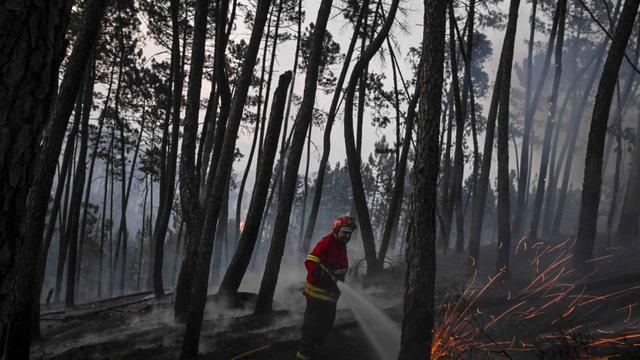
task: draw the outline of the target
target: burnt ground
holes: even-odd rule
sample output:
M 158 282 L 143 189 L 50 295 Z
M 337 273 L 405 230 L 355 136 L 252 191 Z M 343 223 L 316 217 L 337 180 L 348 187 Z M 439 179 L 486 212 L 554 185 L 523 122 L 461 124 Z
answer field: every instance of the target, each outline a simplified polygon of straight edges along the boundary
M 439 324 L 453 318 L 463 325 L 441 337 L 441 342 L 453 338 L 456 345 L 440 353 L 441 358 L 466 359 L 583 359 L 611 356 L 617 359 L 640 359 L 640 250 L 598 248 L 595 257 L 602 258 L 592 263 L 594 271 L 578 273 L 572 270 L 570 260 L 563 258 L 562 250 L 570 245 L 557 238 L 557 248 L 543 255 L 531 266 L 531 260 L 536 254 L 530 245 L 528 254 L 512 257 L 511 279 L 500 277 L 470 307 L 470 316 L 445 315 Z M 149 292 L 110 300 L 80 305 L 71 310 L 44 310 L 42 317 L 43 338 L 33 342 L 32 359 L 178 359 L 183 328 L 174 322 L 172 295 L 156 300 Z M 200 343 L 201 359 L 293 359 L 299 339 L 304 300 L 301 291 L 303 280 L 302 275 L 299 281 L 278 289 L 279 296 L 274 303 L 275 313 L 267 317 L 251 316 L 251 307 L 255 294 L 243 293 L 242 308 L 224 309 L 217 305 L 214 296 L 209 297 Z M 348 308 L 340 303 L 336 323 L 324 350 L 327 359 L 376 359 L 376 354 Z M 404 279 L 404 270 L 398 265 L 373 280 L 351 275 L 348 281 L 397 322 L 401 322 Z M 449 303 L 464 309 L 467 304 L 458 297 L 465 289 L 465 258 L 460 255 L 438 253 L 436 305 L 444 312 L 442 304 Z M 495 261 L 495 246 L 484 246 L 481 253 L 482 264 L 476 282 L 468 287 L 467 299 L 471 299 L 493 273 Z M 534 246 L 539 256 L 543 246 Z M 537 272 L 530 270 L 537 265 Z

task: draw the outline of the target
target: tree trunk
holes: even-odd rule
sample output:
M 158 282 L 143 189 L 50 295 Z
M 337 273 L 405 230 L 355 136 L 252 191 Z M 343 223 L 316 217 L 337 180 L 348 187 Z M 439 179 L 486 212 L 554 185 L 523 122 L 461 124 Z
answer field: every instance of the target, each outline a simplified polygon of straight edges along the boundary
M 66 187 L 65 194 L 65 202 L 68 206 L 68 197 L 70 193 L 70 185 L 72 182 L 72 167 L 71 163 L 75 160 L 74 156 L 75 150 L 76 139 L 80 126 L 82 120 L 81 115 L 81 103 L 82 99 L 80 90 L 77 95 L 74 113 L 74 121 L 66 142 L 65 149 L 65 157 L 69 156 L 69 166 L 66 167 L 66 180 L 63 185 Z M 68 227 L 61 224 L 59 232 L 59 247 L 56 271 L 56 277 L 54 294 L 54 301 L 59 303 L 62 293 L 62 284 L 64 273 L 64 268 L 68 247 Z M 62 219 L 68 219 L 66 212 L 63 208 L 63 212 Z
M 326 27 L 331 10 L 332 0 L 323 0 L 320 5 L 317 16 L 314 29 L 310 41 L 310 51 L 302 102 L 295 123 L 287 158 L 285 174 L 279 196 L 278 207 L 272 235 L 270 247 L 254 312 L 258 314 L 270 312 L 274 293 L 278 277 L 282 255 L 284 250 L 288 229 L 292 205 L 297 179 L 297 174 L 306 134 L 312 120 L 323 42 L 325 37 Z
M 617 236 L 619 240 L 623 245 L 627 246 L 638 240 L 638 235 L 640 232 L 639 220 L 640 222 L 640 117 L 639 115 L 636 130 L 635 143 L 633 152 L 633 156 L 628 185 L 625 195 L 617 230 Z
M 261 151 L 263 152 L 263 161 L 259 165 L 258 173 L 247 215 L 238 245 L 234 255 L 224 275 L 220 288 L 219 293 L 234 302 L 236 294 L 250 261 L 254 249 L 265 208 L 264 206 L 267 196 L 272 173 L 273 164 L 276 153 L 286 99 L 286 92 L 292 77 L 291 72 L 285 72 L 280 78 L 274 96 L 264 147 Z
M 509 152 L 508 148 L 509 118 L 509 106 L 511 83 L 511 73 L 518 12 L 520 0 L 510 0 L 509 16 L 501 58 L 501 65 L 504 65 L 504 69 L 501 79 L 500 105 L 498 115 L 498 190 L 498 253 L 496 267 L 496 272 L 506 270 L 508 279 L 509 273 L 509 257 L 511 245 L 510 210 L 509 179 Z
M 88 210 L 95 166 L 96 159 L 104 125 L 104 110 L 98 120 L 98 129 L 96 137 L 96 141 L 92 149 L 92 154 L 89 169 L 89 173 L 87 178 L 84 205 L 80 230 L 79 245 L 77 263 L 76 291 L 80 290 L 81 271 L 82 259 L 86 233 Z M 85 113 L 83 116 L 90 116 L 92 104 L 93 104 L 93 87 L 95 83 L 95 72 L 92 77 L 94 81 L 91 85 L 91 89 L 86 91 L 88 95 L 83 106 Z M 110 84 L 107 93 L 105 104 L 108 104 L 110 97 L 110 93 L 112 84 L 111 81 L 114 78 L 111 76 Z M 95 58 L 93 58 L 93 66 L 95 71 Z
M 560 0 L 557 4 L 554 21 L 557 25 L 558 29 L 557 39 L 555 51 L 555 72 L 551 95 L 549 99 L 550 108 L 548 113 L 542 151 L 535 198 L 534 202 L 533 213 L 528 236 L 530 242 L 536 242 L 538 233 L 538 227 L 540 220 L 546 184 L 550 150 L 552 137 L 555 125 L 555 120 L 557 105 L 557 100 L 562 71 L 562 50 L 564 42 L 564 37 L 566 13 L 566 0 Z
M 304 184 L 302 200 L 302 207 L 300 219 L 300 228 L 298 237 L 301 241 L 304 235 L 304 231 L 305 225 L 307 204 L 308 194 L 308 187 L 309 167 L 310 163 L 311 143 L 311 135 L 313 126 L 312 122 L 309 127 L 309 131 L 307 137 L 307 141 L 306 148 L 307 146 L 306 161 L 304 180 Z M 300 241 L 297 245 L 297 248 L 300 249 L 302 244 Z
M 179 133 L 180 114 L 182 98 L 183 78 L 183 74 L 180 64 L 180 44 L 179 35 L 180 29 L 178 16 L 179 8 L 179 0 L 171 0 L 170 8 L 171 12 L 172 36 L 171 64 L 173 77 L 172 112 L 172 123 L 170 152 L 165 167 L 164 172 L 160 174 L 164 179 L 165 185 L 160 194 L 161 199 L 153 235 L 154 239 L 153 286 L 155 296 L 158 298 L 164 295 L 163 280 L 162 275 L 164 252 L 164 242 L 173 203 L 175 183 L 177 152 Z
M 89 115 L 93 97 L 94 70 L 92 66 L 86 66 L 85 73 L 82 81 L 83 85 L 80 89 L 83 93 L 82 97 L 83 101 L 82 107 L 76 107 L 83 110 L 81 127 L 82 125 L 79 155 L 77 161 L 77 170 L 74 179 L 70 210 L 70 223 L 67 229 L 66 235 L 69 246 L 69 260 L 67 264 L 67 278 L 65 298 L 65 307 L 71 307 L 75 305 L 75 301 L 77 260 L 77 249 L 80 213 L 82 202 L 82 197 L 85 183 L 86 165 L 88 138 Z M 90 60 L 90 65 L 93 65 L 93 60 Z
M 443 162 L 441 191 L 442 209 L 442 220 L 440 223 L 440 236 L 439 240 L 444 254 L 446 254 L 449 248 L 449 236 L 451 224 L 451 216 L 447 216 L 453 208 L 453 203 L 450 197 L 451 177 L 452 173 L 451 160 L 451 151 L 454 111 L 454 103 L 452 99 L 453 92 L 451 88 L 448 93 L 445 114 L 448 120 L 447 122 L 447 126 L 444 130 L 446 131 L 446 144 L 444 149 Z
M 367 266 L 367 274 L 372 275 L 381 270 L 381 266 L 377 261 L 374 238 L 370 217 L 363 186 L 360 167 L 361 163 L 357 148 L 354 142 L 353 129 L 353 106 L 355 87 L 362 73 L 372 58 L 381 46 L 392 26 L 398 6 L 398 1 L 394 0 L 392 3 L 384 23 L 376 37 L 369 45 L 358 61 L 354 66 L 346 91 L 344 123 L 344 133 L 348 164 L 354 199 L 355 206 L 357 211 L 357 217 L 360 224 L 361 233 Z
M 483 219 L 490 173 L 492 154 L 494 143 L 494 135 L 499 105 L 503 118 L 503 157 L 498 161 L 503 163 L 503 167 L 508 166 L 508 122 L 507 124 L 509 89 L 504 88 L 505 84 L 510 84 L 510 78 L 512 65 L 513 49 L 517 18 L 517 10 L 519 6 L 519 0 L 512 0 L 510 4 L 509 17 L 505 34 L 500 60 L 486 124 L 486 132 L 481 170 L 476 189 L 470 228 L 470 243 L 469 247 L 470 261 L 469 265 L 477 269 L 479 265 L 479 250 Z M 507 184 L 503 184 L 502 212 L 507 213 L 507 218 L 500 220 L 509 223 L 508 212 L 509 199 L 508 192 L 508 169 L 502 169 L 506 174 L 506 179 L 501 180 Z M 504 223 L 503 227 L 502 240 L 510 242 L 510 235 L 504 233 Z M 508 101 L 504 109 L 502 106 L 502 101 Z M 503 257 L 498 263 L 505 262 Z
M 393 192 L 389 206 L 389 210 L 385 219 L 384 230 L 378 255 L 378 261 L 383 267 L 390 241 L 393 240 L 392 244 L 395 244 L 394 228 L 397 229 L 399 216 L 401 211 L 401 203 L 404 193 L 405 178 L 409 152 L 416 113 L 415 109 L 417 104 L 420 91 L 420 86 L 416 86 L 414 93 L 409 103 L 405 125 L 405 133 L 402 145 L 401 153 L 394 179 L 394 185 Z M 420 84 L 420 78 L 421 72 L 419 71 L 417 75 L 417 84 Z
M 595 56 L 596 60 L 595 66 L 587 83 L 588 84 L 584 89 L 582 96 L 577 106 L 573 107 L 572 123 L 567 134 L 567 158 L 563 172 L 563 176 L 558 199 L 558 204 L 555 213 L 554 221 L 552 225 L 551 234 L 558 234 L 564 211 L 564 207 L 567 195 L 572 164 L 574 157 L 573 155 L 577 139 L 577 136 L 573 135 L 578 133 L 584 111 L 592 89 L 596 79 L 600 72 L 601 65 L 604 59 L 604 53 L 606 49 L 609 41 L 607 37 L 600 46 Z
M 224 30 L 227 19 L 229 1 L 220 1 L 217 10 L 215 22 L 216 35 L 215 38 L 215 51 L 213 69 L 213 82 L 208 105 L 204 120 L 211 125 L 207 133 L 203 150 L 202 159 L 200 165 L 200 178 L 199 182 L 200 190 L 200 199 L 202 205 L 205 190 L 209 164 L 213 149 L 214 143 L 222 143 L 221 136 L 224 136 L 224 129 L 219 128 L 220 124 L 216 124 L 216 117 L 218 109 L 218 99 L 222 100 L 222 108 L 227 107 L 228 97 L 230 97 L 230 92 L 225 71 L 224 70 L 226 45 L 231 31 L 231 27 L 225 32 Z M 221 110 L 219 121 L 223 120 L 226 122 L 226 114 Z M 235 0 L 233 13 L 235 15 Z M 232 18 L 229 25 L 233 24 Z M 222 117 L 224 113 L 224 119 Z
M 234 241 L 238 242 L 240 235 L 240 223 L 242 204 L 246 183 L 251 167 L 253 158 L 258 140 L 260 140 L 259 150 L 262 146 L 264 121 L 261 121 L 261 115 L 264 78 L 266 67 L 266 58 L 273 8 L 267 24 L 267 30 L 265 38 L 261 68 L 261 74 L 258 95 L 258 101 L 256 113 L 256 121 L 252 143 L 246 167 L 239 187 L 236 205 L 236 211 L 234 233 Z M 272 51 L 271 66 L 268 83 L 270 84 L 273 70 L 273 63 L 276 51 Z M 279 23 L 282 4 L 281 2 L 279 9 L 277 24 Z M 259 166 L 261 155 L 259 151 L 256 168 L 256 170 Z M 264 100 L 264 104 L 265 110 L 268 104 L 268 100 Z M 274 49 L 277 39 L 277 35 L 274 39 Z
M 615 213 L 617 208 L 618 195 L 619 191 L 622 156 L 622 107 L 624 106 L 621 101 L 619 81 L 616 85 L 617 105 L 617 110 L 615 115 L 615 123 L 614 127 L 616 142 L 616 158 L 611 201 L 607 217 L 606 240 L 606 244 L 607 248 L 611 248 L 611 235 Z
M 113 136 L 111 136 L 107 159 L 105 167 L 104 191 L 103 200 L 102 222 L 101 224 L 100 247 L 99 267 L 98 280 L 98 290 L 97 297 L 101 298 L 102 296 L 103 266 L 104 261 L 104 237 L 106 217 L 107 216 L 106 211 L 107 198 L 109 182 L 109 178 L 111 163 L 111 157 L 113 146 Z M 109 232 L 111 233 L 112 222 L 112 217 L 110 214 L 110 227 Z M 109 265 L 111 260 L 109 257 Z M 113 194 L 113 191 L 110 193 Z M 112 196 L 111 201 L 112 203 Z
M 146 215 L 147 201 L 149 190 L 149 188 L 146 176 L 144 180 L 145 184 L 142 213 L 142 225 L 140 237 L 140 246 L 138 260 L 138 265 L 136 287 L 136 291 L 140 292 L 141 271 L 142 267 L 143 255 L 144 243 L 147 217 L 146 219 Z
M 331 140 L 331 133 L 337 112 L 343 86 L 355 47 L 358 37 L 357 35 L 362 24 L 368 5 L 368 0 L 364 0 L 350 43 L 343 62 L 343 66 L 336 85 L 323 135 L 323 152 L 320 161 L 317 175 L 312 203 L 309 216 L 308 223 L 306 227 L 302 245 L 301 252 L 306 255 L 309 251 L 310 242 L 314 232 L 318 214 L 324 184 L 324 180 L 330 152 Z
M 456 214 L 456 225 L 457 237 L 455 249 L 457 253 L 462 253 L 464 242 L 464 225 L 462 203 L 462 190 L 464 159 L 463 146 L 465 125 L 464 124 L 464 116 L 462 112 L 460 87 L 459 85 L 457 59 L 455 36 L 455 25 L 456 21 L 452 2 L 449 3 L 450 41 L 450 60 L 452 76 L 452 85 L 454 97 L 456 128 L 456 143 L 454 155 L 453 180 L 450 191 L 450 199 L 453 205 L 451 211 L 455 206 Z M 448 217 L 452 218 L 452 213 L 448 213 Z
M 532 83 L 531 76 L 531 64 L 533 60 L 532 45 L 533 47 L 535 28 L 535 9 L 538 1 L 534 1 L 531 22 L 529 53 L 527 61 L 527 93 L 526 97 L 524 127 L 518 184 L 518 196 L 516 205 L 513 229 L 514 236 L 519 237 L 521 232 L 522 223 L 525 219 L 528 184 L 530 176 L 530 147 L 531 129 L 540 97 L 544 88 L 547 77 L 558 26 L 558 5 L 556 5 L 551 32 L 549 36 L 546 53 L 541 73 L 536 88 L 533 99 L 530 98 L 531 87 Z
M 200 206 L 198 180 L 195 159 L 198 125 L 198 117 L 200 106 L 200 99 L 202 76 L 205 57 L 205 49 L 207 20 L 208 0 L 196 0 L 196 6 L 190 69 L 186 105 L 185 123 L 180 158 L 180 201 L 182 208 L 182 216 L 186 224 L 186 239 L 188 243 L 195 243 L 201 238 L 202 222 L 202 210 Z M 188 307 L 188 298 L 181 298 L 185 293 L 176 291 L 176 301 L 175 314 L 177 319 L 184 320 Z M 186 293 L 190 293 L 190 288 L 185 288 Z M 178 297 L 182 299 L 178 308 Z
M 420 63 L 421 81 L 416 84 L 420 89 L 419 115 L 417 117 L 416 155 L 412 178 L 413 186 L 410 211 L 411 217 L 407 239 L 407 249 L 406 253 L 407 269 L 405 280 L 404 307 L 402 324 L 401 347 L 398 359 L 429 359 L 431 354 L 432 331 L 434 320 L 435 264 L 437 185 L 440 158 L 439 151 L 438 136 L 443 85 L 446 17 L 447 0 L 425 1 L 423 51 L 423 58 Z
M 235 151 L 236 139 L 254 68 L 259 47 L 270 6 L 270 0 L 259 0 L 255 14 L 254 24 L 246 54 L 240 70 L 240 76 L 238 80 L 229 114 L 228 122 L 225 127 L 224 143 L 222 144 L 219 160 L 211 163 L 216 166 L 215 177 L 211 171 L 207 183 L 206 215 L 203 224 L 202 238 L 200 240 L 200 247 L 197 253 L 198 259 L 184 259 L 197 263 L 192 289 L 181 353 L 181 359 L 191 359 L 197 357 L 202 319 L 206 302 L 209 276 L 209 267 L 213 246 L 213 239 L 210 235 L 215 233 L 216 226 L 224 192 L 228 192 L 228 184 Z
M 637 186 L 633 181 L 635 174 L 634 164 L 636 160 L 637 144 L 634 150 L 630 172 L 629 183 L 623 203 L 622 211 L 620 215 L 618 229 L 619 242 L 624 246 L 628 246 L 633 239 L 637 238 L 638 220 L 638 215 L 633 223 L 633 210 L 629 211 L 628 207 L 625 213 L 625 206 L 629 206 L 633 209 L 633 205 L 627 203 L 628 200 L 633 199 L 633 188 Z M 627 79 L 624 91 L 625 93 L 621 104 L 619 104 L 619 111 L 617 115 L 618 119 L 618 148 L 618 158 L 622 158 L 622 145 L 620 139 L 622 128 L 621 124 L 623 107 L 625 107 L 630 95 L 636 91 L 631 92 L 631 85 L 635 79 L 636 75 L 635 71 L 631 70 L 631 76 Z M 640 59 L 640 33 L 639 33 L 635 49 L 635 65 L 637 65 Z M 614 191 L 616 199 L 612 200 L 612 205 L 609 217 L 612 217 L 614 208 L 617 204 L 617 191 Z M 616 189 L 619 183 L 619 176 L 616 174 Z M 608 237 L 610 235 L 612 224 L 608 225 Z M 616 161 L 616 171 L 619 171 L 619 160 Z M 636 145 L 640 140 L 640 136 L 636 136 Z M 637 134 L 640 130 L 640 126 L 637 126 Z M 629 227 L 624 230 L 623 227 Z M 609 223 L 613 223 L 610 219 Z M 627 197 L 629 194 L 631 198 Z
M 497 111 L 499 104 L 499 96 L 501 87 L 501 83 L 500 79 L 504 70 L 504 66 L 502 60 L 503 55 L 501 53 L 501 61 L 497 73 L 486 124 L 484 148 L 481 167 L 474 195 L 471 221 L 470 228 L 469 253 L 469 266 L 474 269 L 478 269 L 479 265 L 479 252 L 487 193 L 489 182 L 492 155 L 494 144 L 494 137 L 496 122 Z
M 40 135 L 49 113 L 61 52 L 63 35 L 59 37 L 59 32 L 65 33 L 71 3 L 58 1 L 50 2 L 45 5 L 28 1 L 22 4 L 6 4 L 1 7 L 2 33 L 16 35 L 3 37 L 2 48 L 14 50 L 3 55 L 1 60 L 3 72 L 12 74 L 2 88 L 2 118 L 7 120 L 3 122 L 2 131 L 5 136 L 0 154 L 2 179 L 13 179 L 0 184 L 3 207 L 0 225 L 0 251 L 7 260 L 0 269 L 0 293 L 11 293 L 0 308 L 0 322 L 2 329 L 0 354 L 8 358 L 28 358 L 29 351 L 32 314 L 38 260 L 40 255 L 46 213 L 49 201 L 50 191 L 65 132 L 89 52 L 94 46 L 99 32 L 101 20 L 106 4 L 101 1 L 93 1 L 87 5 L 86 15 L 67 65 L 56 105 L 44 132 Z M 27 59 L 41 59 L 35 65 Z M 36 154 L 37 143 L 42 143 Z M 33 33 L 37 28 L 42 33 Z
M 597 226 L 597 215 L 600 197 L 602 174 L 603 151 L 609 113 L 614 88 L 618 78 L 618 74 L 627 44 L 633 28 L 633 24 L 640 4 L 640 0 L 626 0 L 623 7 L 604 66 L 595 100 L 587 148 L 582 196 L 582 202 L 579 220 L 578 233 L 575 252 L 575 263 L 582 268 L 588 267 L 587 261 L 591 259 Z

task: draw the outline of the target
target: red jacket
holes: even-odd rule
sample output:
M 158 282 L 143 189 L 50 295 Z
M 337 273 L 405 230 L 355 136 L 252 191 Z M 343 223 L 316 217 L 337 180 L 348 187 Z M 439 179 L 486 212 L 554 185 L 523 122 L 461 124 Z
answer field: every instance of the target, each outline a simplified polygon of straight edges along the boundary
M 343 280 L 348 268 L 348 262 L 346 246 L 338 241 L 335 234 L 332 232 L 321 239 L 310 254 L 306 257 L 305 266 L 308 272 L 307 278 L 303 292 L 306 297 L 324 301 L 336 302 L 340 294 L 335 283 L 333 283 L 329 276 L 322 274 L 322 265 L 338 279 Z

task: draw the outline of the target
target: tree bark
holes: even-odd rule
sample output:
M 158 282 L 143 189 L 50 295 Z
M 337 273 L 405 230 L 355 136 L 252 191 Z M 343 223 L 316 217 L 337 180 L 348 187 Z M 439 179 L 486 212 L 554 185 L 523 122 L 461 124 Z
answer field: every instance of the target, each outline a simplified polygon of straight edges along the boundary
M 224 142 L 222 145 L 219 160 L 211 163 L 216 166 L 215 177 L 211 171 L 207 182 L 206 214 L 204 219 L 202 235 L 198 252 L 193 283 L 181 353 L 181 359 L 197 358 L 202 319 L 206 302 L 209 274 L 209 269 L 214 239 L 210 235 L 215 233 L 219 213 L 224 193 L 228 191 L 228 185 L 235 149 L 236 139 L 254 67 L 270 5 L 270 0 L 259 0 L 255 14 L 254 24 L 245 58 L 241 66 L 239 79 L 236 87 L 225 130 Z
M 577 137 L 573 135 L 578 133 L 583 114 L 592 89 L 596 79 L 600 72 L 601 65 L 604 59 L 604 53 L 609 42 L 607 37 L 601 44 L 595 56 L 597 60 L 594 68 L 587 82 L 588 85 L 585 87 L 578 105 L 573 108 L 572 123 L 568 132 L 567 153 L 567 158 L 564 166 L 562 182 L 559 194 L 557 207 L 555 213 L 554 221 L 552 225 L 551 234 L 559 234 L 560 225 L 564 212 L 564 207 L 567 195 L 572 164 L 574 157 L 570 155 L 574 153 Z
M 82 119 L 81 116 L 81 108 L 82 94 L 79 90 L 75 103 L 74 118 L 72 127 L 67 138 L 64 156 L 69 158 L 69 165 L 65 167 L 66 177 L 64 184 L 66 188 L 65 193 L 65 202 L 68 203 L 68 197 L 70 193 L 70 185 L 72 182 L 72 163 L 75 159 L 74 157 L 76 146 L 76 140 Z M 61 224 L 59 232 L 59 247 L 56 271 L 56 275 L 54 295 L 54 301 L 59 302 L 62 295 L 62 284 L 64 273 L 64 269 L 68 248 L 68 227 Z M 68 217 L 64 208 L 62 217 L 66 223 Z M 64 166 L 64 158 L 63 163 Z
M 520 0 L 511 0 L 509 11 L 509 15 L 501 59 L 501 65 L 504 65 L 504 70 L 502 74 L 501 81 L 500 103 L 498 115 L 498 206 L 498 253 L 496 267 L 496 272 L 506 270 L 508 279 L 509 273 L 509 258 L 511 246 L 510 209 L 509 180 L 509 152 L 508 148 L 509 118 L 509 106 L 511 83 L 511 71 L 512 67 L 515 38 L 517 25 L 517 19 Z
M 251 259 L 255 246 L 265 208 L 265 203 L 268 193 L 278 143 L 278 139 L 283 119 L 283 114 L 287 97 L 286 92 L 292 77 L 291 72 L 286 72 L 280 76 L 278 86 L 275 91 L 264 146 L 261 150 L 263 154 L 262 162 L 260 162 L 255 184 L 247 215 L 238 245 L 230 264 L 225 273 L 219 290 L 220 294 L 234 302 L 237 291 Z
M 420 86 L 416 86 L 415 91 L 408 105 L 407 116 L 405 124 L 405 131 L 401 153 L 396 173 L 394 177 L 394 184 L 393 193 L 389 205 L 389 209 L 384 226 L 384 230 L 378 255 L 378 262 L 383 266 L 389 246 L 390 240 L 394 240 L 392 244 L 395 244 L 395 239 L 392 239 L 393 230 L 398 226 L 398 220 L 401 210 L 401 202 L 403 198 L 406 172 L 409 150 L 410 148 L 416 113 L 416 107 L 420 93 Z M 420 84 L 420 71 L 417 75 L 417 84 Z
M 582 195 L 582 202 L 579 220 L 578 233 L 575 251 L 575 264 L 582 269 L 588 268 L 587 261 L 591 259 L 597 227 L 597 215 L 600 197 L 602 174 L 602 166 L 604 142 L 612 97 L 625 49 L 632 31 L 640 0 L 626 0 L 623 7 L 604 66 L 595 100 L 587 148 Z
M 531 77 L 531 70 L 533 58 L 532 48 L 534 40 L 535 29 L 535 7 L 538 5 L 536 0 L 533 5 L 534 11 L 532 12 L 530 36 L 529 53 L 527 61 L 527 92 L 526 97 L 524 127 L 518 184 L 518 195 L 516 205 L 513 229 L 514 236 L 519 237 L 521 232 L 522 223 L 526 217 L 526 204 L 528 192 L 528 184 L 530 176 L 530 156 L 534 152 L 530 150 L 531 129 L 540 97 L 544 88 L 548 72 L 555 41 L 558 24 L 558 15 L 557 6 L 554 14 L 553 21 L 541 74 L 538 81 L 533 98 L 530 98 L 530 94 L 532 82 Z
M 555 125 L 558 94 L 562 71 L 562 50 L 564 42 L 564 37 L 566 13 L 566 0 L 561 0 L 557 3 L 554 22 L 556 21 L 558 29 L 555 53 L 555 72 L 551 95 L 549 99 L 550 108 L 548 113 L 542 151 L 535 198 L 534 202 L 533 213 L 528 236 L 529 241 L 536 242 L 538 234 L 538 227 L 540 220 L 547 178 L 551 141 Z
M 345 98 L 344 133 L 348 164 L 355 205 L 357 212 L 363 244 L 367 266 L 367 274 L 372 275 L 381 270 L 381 267 L 377 260 L 375 248 L 374 236 L 364 190 L 360 167 L 361 163 L 360 158 L 353 134 L 353 106 L 355 87 L 357 82 L 373 56 L 377 53 L 389 32 L 394 20 L 398 5 L 398 1 L 393 0 L 386 19 L 379 32 L 354 66 L 346 91 Z
M 462 204 L 462 188 L 464 160 L 463 144 L 465 127 L 464 122 L 464 114 L 462 113 L 461 96 L 459 83 L 455 35 L 455 25 L 456 21 L 452 3 L 449 3 L 450 33 L 450 60 L 452 75 L 452 85 L 454 97 L 456 128 L 456 143 L 454 155 L 453 180 L 450 191 L 450 199 L 452 202 L 451 212 L 455 207 L 456 215 L 456 226 L 457 236 L 455 248 L 456 253 L 462 253 L 464 242 L 464 224 Z M 452 212 L 448 214 L 449 220 L 452 216 Z
M 331 11 L 332 0 L 322 0 L 318 12 L 313 33 L 310 40 L 310 50 L 302 102 L 295 123 L 287 158 L 285 174 L 283 180 L 278 203 L 278 209 L 271 239 L 271 243 L 254 311 L 257 314 L 270 312 L 272 308 L 272 302 L 278 278 L 281 260 L 287 235 L 292 205 L 297 179 L 297 174 L 307 131 L 311 124 L 312 118 L 322 53 L 322 46 L 324 41 L 328 19 Z
M 164 172 L 160 174 L 164 179 L 164 189 L 161 188 L 160 196 L 161 198 L 155 225 L 153 236 L 154 240 L 153 283 L 154 294 L 158 298 L 164 295 L 163 280 L 162 275 L 164 252 L 164 242 L 173 203 L 175 183 L 177 152 L 179 133 L 180 112 L 182 99 L 183 77 L 180 64 L 180 42 L 179 38 L 180 30 L 178 15 L 179 9 L 179 0 L 171 0 L 170 9 L 171 13 L 172 35 L 171 63 L 173 79 L 172 110 L 171 121 L 172 123 L 170 152 L 165 167 Z
M 10 294 L 0 307 L 0 325 L 2 329 L 0 354 L 7 358 L 28 358 L 29 352 L 31 326 L 37 267 L 41 249 L 45 218 L 53 179 L 65 132 L 88 56 L 98 36 L 101 20 L 106 4 L 101 1 L 93 1 L 88 4 L 84 21 L 67 65 L 56 105 L 41 138 L 40 135 L 49 113 L 55 81 L 63 46 L 61 46 L 66 28 L 68 3 L 59 1 L 48 2 L 44 4 L 29 1 L 19 4 L 15 3 L 5 4 L 0 7 L 1 26 L 2 40 L 1 48 L 11 50 L 2 54 L 0 61 L 4 74 L 11 74 L 0 90 L 2 101 L 0 116 L 3 120 L 0 128 L 3 134 L 0 151 L 0 177 L 4 180 L 0 184 L 0 201 L 4 204 L 0 222 L 0 252 L 6 260 L 0 268 L 0 292 Z M 42 144 L 36 153 L 37 143 Z
M 402 326 L 401 347 L 398 359 L 429 359 L 431 354 L 432 329 L 434 321 L 435 259 L 437 192 L 437 184 L 440 158 L 439 153 L 438 135 L 443 87 L 444 57 L 446 41 L 445 37 L 447 0 L 425 1 L 423 51 L 423 59 L 420 64 L 421 80 L 416 86 L 420 87 L 419 115 L 417 117 L 416 155 L 412 179 L 413 185 L 411 201 L 411 219 L 407 236 L 407 249 L 406 253 L 407 269 L 405 279 L 404 308 Z
M 622 209 L 617 230 L 617 236 L 620 242 L 625 245 L 632 244 L 635 240 L 637 243 L 640 230 L 639 222 L 640 220 L 640 115 L 636 129 L 635 143 L 627 190 L 626 190 Z
M 77 168 L 74 180 L 70 211 L 70 217 L 71 221 L 66 234 L 69 247 L 69 260 L 67 264 L 67 278 L 65 298 L 65 307 L 71 307 L 75 305 L 75 301 L 77 260 L 77 249 L 80 213 L 85 182 L 88 137 L 89 115 L 93 97 L 94 69 L 90 66 L 86 66 L 84 77 L 82 81 L 83 85 L 82 94 L 83 103 L 81 107 L 77 107 L 77 109 L 82 109 L 81 132 L 80 148 L 77 163 Z M 93 60 L 89 62 L 93 65 Z
M 208 0 L 197 0 L 196 2 L 194 30 L 186 105 L 185 123 L 180 158 L 180 201 L 182 208 L 182 216 L 186 224 L 186 239 L 188 243 L 196 242 L 201 238 L 202 222 L 202 211 L 199 200 L 199 187 L 195 159 L 198 125 L 198 116 L 200 108 L 201 85 L 205 56 L 205 49 L 207 22 Z M 188 306 L 188 297 L 182 299 L 182 295 L 190 293 L 190 287 L 182 289 L 180 295 L 176 289 L 176 300 L 175 315 L 177 319 L 184 320 Z M 181 298 L 179 307 L 177 304 L 179 296 Z

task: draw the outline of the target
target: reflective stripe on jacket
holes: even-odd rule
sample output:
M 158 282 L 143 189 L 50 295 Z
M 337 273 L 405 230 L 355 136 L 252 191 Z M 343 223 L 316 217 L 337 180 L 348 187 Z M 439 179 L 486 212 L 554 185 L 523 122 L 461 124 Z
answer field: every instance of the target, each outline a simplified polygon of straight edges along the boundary
M 348 262 L 346 246 L 339 242 L 334 233 L 330 233 L 321 239 L 307 257 L 305 261 L 305 266 L 308 272 L 307 279 L 303 292 L 306 297 L 325 301 L 336 302 L 340 294 L 335 283 L 334 284 L 328 276 L 321 276 L 317 277 L 313 275 L 322 271 L 322 267 L 326 268 L 333 276 L 340 280 L 343 280 L 348 268 Z

